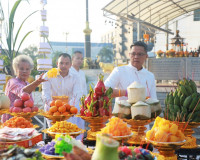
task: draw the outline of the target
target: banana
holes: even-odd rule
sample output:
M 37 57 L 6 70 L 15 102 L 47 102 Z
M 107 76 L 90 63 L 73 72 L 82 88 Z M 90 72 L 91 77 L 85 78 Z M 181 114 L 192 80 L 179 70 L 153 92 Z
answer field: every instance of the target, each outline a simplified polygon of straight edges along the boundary
M 178 91 L 178 92 L 177 96 L 180 97 L 182 95 L 181 91 Z
M 185 85 L 185 88 L 188 94 L 189 95 L 193 94 L 193 90 L 192 89 L 189 85 Z
M 180 106 L 180 99 L 177 95 L 174 99 L 174 105 Z
M 169 93 L 168 93 L 165 99 L 165 107 L 166 105 L 166 108 L 169 103 Z
M 178 91 L 176 89 L 173 94 L 174 99 L 178 94 Z
M 169 97 L 169 104 L 174 104 L 174 99 L 172 94 L 170 94 Z
M 200 111 L 200 103 L 199 103 L 196 108 L 195 111 Z
M 184 79 L 184 83 L 185 85 L 189 85 L 189 81 L 185 78 Z
M 180 98 L 180 105 L 183 106 L 184 101 L 186 97 L 185 96 L 183 93 Z
M 184 85 L 184 81 L 183 80 L 179 80 L 178 85 Z
M 185 114 L 187 114 L 187 108 L 183 106 L 180 108 L 182 108 L 182 112 Z
M 197 93 L 194 97 L 193 99 L 192 97 L 192 102 L 190 103 L 189 110 L 192 111 L 195 107 L 198 101 L 198 98 Z
M 174 111 L 174 105 L 173 104 L 169 104 L 169 110 L 172 114 Z
M 189 96 L 184 100 L 183 106 L 187 108 L 189 108 L 189 104 L 191 103 L 192 99 L 192 98 L 193 97 Z
M 189 96 L 189 95 L 184 86 L 182 85 L 181 84 L 180 89 L 183 95 L 184 94 L 188 96 Z
M 192 80 L 190 80 L 189 83 L 190 87 L 192 88 L 193 92 L 197 92 L 197 88 L 196 83 Z
M 175 105 L 174 106 L 174 111 L 175 113 L 180 112 L 180 110 L 179 106 Z

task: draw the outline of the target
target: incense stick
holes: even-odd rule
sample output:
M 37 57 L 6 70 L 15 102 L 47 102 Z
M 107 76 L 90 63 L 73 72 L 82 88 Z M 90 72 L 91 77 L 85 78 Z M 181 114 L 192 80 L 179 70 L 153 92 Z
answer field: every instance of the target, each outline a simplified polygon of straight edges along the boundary
M 151 97 L 148 85 L 148 84 L 146 80 L 147 90 L 149 97 Z

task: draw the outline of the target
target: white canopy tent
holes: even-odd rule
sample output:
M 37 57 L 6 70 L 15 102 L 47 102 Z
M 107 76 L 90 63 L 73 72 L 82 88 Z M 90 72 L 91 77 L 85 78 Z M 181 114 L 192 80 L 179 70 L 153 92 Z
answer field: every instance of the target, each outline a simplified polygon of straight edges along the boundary
M 167 29 L 162 29 L 161 27 L 166 24 L 170 21 L 182 15 L 186 14 L 190 14 L 190 12 L 200 8 L 200 0 L 113 0 L 102 9 L 104 12 L 104 16 L 108 17 L 110 15 L 114 15 L 118 17 L 123 18 L 129 21 L 136 21 L 141 23 L 146 26 L 172 34 L 174 34 Z

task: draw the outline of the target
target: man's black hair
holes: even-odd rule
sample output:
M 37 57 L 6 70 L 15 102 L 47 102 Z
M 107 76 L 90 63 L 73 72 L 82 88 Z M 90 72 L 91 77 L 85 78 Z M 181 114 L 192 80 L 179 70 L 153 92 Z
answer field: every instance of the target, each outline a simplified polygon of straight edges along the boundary
M 61 53 L 58 58 L 62 57 L 66 58 L 67 56 L 70 60 L 71 62 L 71 56 L 69 54 L 65 53 Z
M 136 42 L 130 46 L 130 50 L 133 46 L 139 46 L 144 47 L 144 49 L 147 53 L 147 46 L 144 42 L 140 41 L 138 41 Z
M 74 53 L 73 51 L 72 57 L 75 56 L 76 53 L 82 54 L 82 55 L 84 54 L 80 51 L 75 51 Z

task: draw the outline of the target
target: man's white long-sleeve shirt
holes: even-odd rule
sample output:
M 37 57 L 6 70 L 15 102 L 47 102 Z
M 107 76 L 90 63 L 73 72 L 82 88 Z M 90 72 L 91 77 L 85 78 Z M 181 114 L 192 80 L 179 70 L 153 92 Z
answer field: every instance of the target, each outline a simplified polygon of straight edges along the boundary
M 72 73 L 77 75 L 78 76 L 80 80 L 81 91 L 81 93 L 82 91 L 81 96 L 83 95 L 87 95 L 87 89 L 86 80 L 85 73 L 81 70 L 78 71 L 72 66 L 70 69 Z
M 152 98 L 157 99 L 156 90 L 155 78 L 153 74 L 144 68 L 138 71 L 137 68 L 136 68 L 129 63 L 128 65 L 114 68 L 114 69 L 105 82 L 105 86 L 108 87 L 126 90 L 129 85 L 135 81 L 136 81 L 145 86 L 146 90 L 146 96 L 148 96 Z M 127 99 L 127 97 L 120 97 L 115 100 L 122 99 Z
M 80 81 L 77 75 L 71 73 L 70 69 L 69 72 L 67 76 L 63 77 L 60 75 L 54 78 L 48 78 L 46 74 L 44 76 L 47 81 L 42 83 L 42 97 L 45 104 L 49 106 L 50 101 L 52 101 L 52 96 L 68 96 L 69 98 L 69 104 L 71 105 L 75 105 L 78 109 L 79 107 L 79 101 L 81 94 L 80 85 Z

